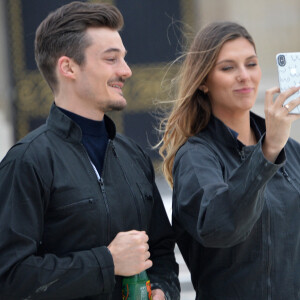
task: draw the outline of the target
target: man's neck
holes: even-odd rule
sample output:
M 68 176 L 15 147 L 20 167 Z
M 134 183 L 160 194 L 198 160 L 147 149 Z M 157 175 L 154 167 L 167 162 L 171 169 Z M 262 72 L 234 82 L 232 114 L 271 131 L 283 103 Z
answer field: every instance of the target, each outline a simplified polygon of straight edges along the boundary
M 89 119 L 96 121 L 102 121 L 104 117 L 104 113 L 94 108 L 88 107 L 88 105 L 84 106 L 75 102 L 69 101 L 70 102 L 64 101 L 59 101 L 59 99 L 55 98 L 55 103 L 58 107 L 78 115 L 83 117 Z

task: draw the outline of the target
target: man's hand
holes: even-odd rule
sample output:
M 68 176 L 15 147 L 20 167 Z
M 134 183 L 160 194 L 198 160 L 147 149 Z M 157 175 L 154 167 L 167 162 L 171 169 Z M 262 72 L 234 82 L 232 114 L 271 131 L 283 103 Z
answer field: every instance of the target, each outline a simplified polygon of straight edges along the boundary
M 160 289 L 154 289 L 156 290 L 152 290 L 152 299 L 155 300 L 164 300 L 166 299 L 165 296 L 164 292 Z
M 115 275 L 127 276 L 131 276 L 139 273 L 151 267 L 153 262 L 149 259 L 150 255 L 148 241 L 149 239 L 145 231 L 139 231 L 133 230 L 131 231 L 118 233 L 117 235 L 108 247 L 112 255 L 115 269 Z

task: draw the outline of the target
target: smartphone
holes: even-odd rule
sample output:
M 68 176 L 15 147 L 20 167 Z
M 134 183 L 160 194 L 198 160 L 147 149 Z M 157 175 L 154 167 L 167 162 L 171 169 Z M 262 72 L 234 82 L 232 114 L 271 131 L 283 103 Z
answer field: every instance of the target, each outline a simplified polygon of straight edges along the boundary
M 288 52 L 286 53 L 280 53 L 276 55 L 276 59 L 277 65 L 280 91 L 283 92 L 288 89 L 295 86 L 300 86 L 300 52 Z M 300 91 L 299 91 L 287 98 L 284 105 L 288 103 L 294 99 L 300 96 Z M 300 105 L 294 109 L 289 113 L 296 114 L 300 114 Z

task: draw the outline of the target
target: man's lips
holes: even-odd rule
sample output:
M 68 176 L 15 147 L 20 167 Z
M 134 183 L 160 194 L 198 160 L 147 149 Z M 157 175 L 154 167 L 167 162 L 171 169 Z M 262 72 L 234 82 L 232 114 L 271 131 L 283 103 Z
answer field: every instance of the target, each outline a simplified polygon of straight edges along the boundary
M 120 82 L 111 82 L 107 84 L 110 85 L 108 86 L 115 88 L 122 90 L 122 89 L 124 85 L 124 83 Z
M 114 89 L 115 89 L 116 92 L 121 96 L 123 96 L 123 91 L 122 91 L 124 84 L 124 82 L 116 81 L 110 81 L 112 82 L 108 82 L 108 86 Z

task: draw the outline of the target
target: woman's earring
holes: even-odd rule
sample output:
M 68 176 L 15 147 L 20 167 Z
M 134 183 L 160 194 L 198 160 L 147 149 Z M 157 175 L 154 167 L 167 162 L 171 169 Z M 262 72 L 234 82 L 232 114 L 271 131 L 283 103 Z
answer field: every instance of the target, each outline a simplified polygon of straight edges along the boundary
M 206 85 L 201 85 L 199 88 L 202 92 L 206 94 L 207 92 L 208 94 L 208 89 Z

